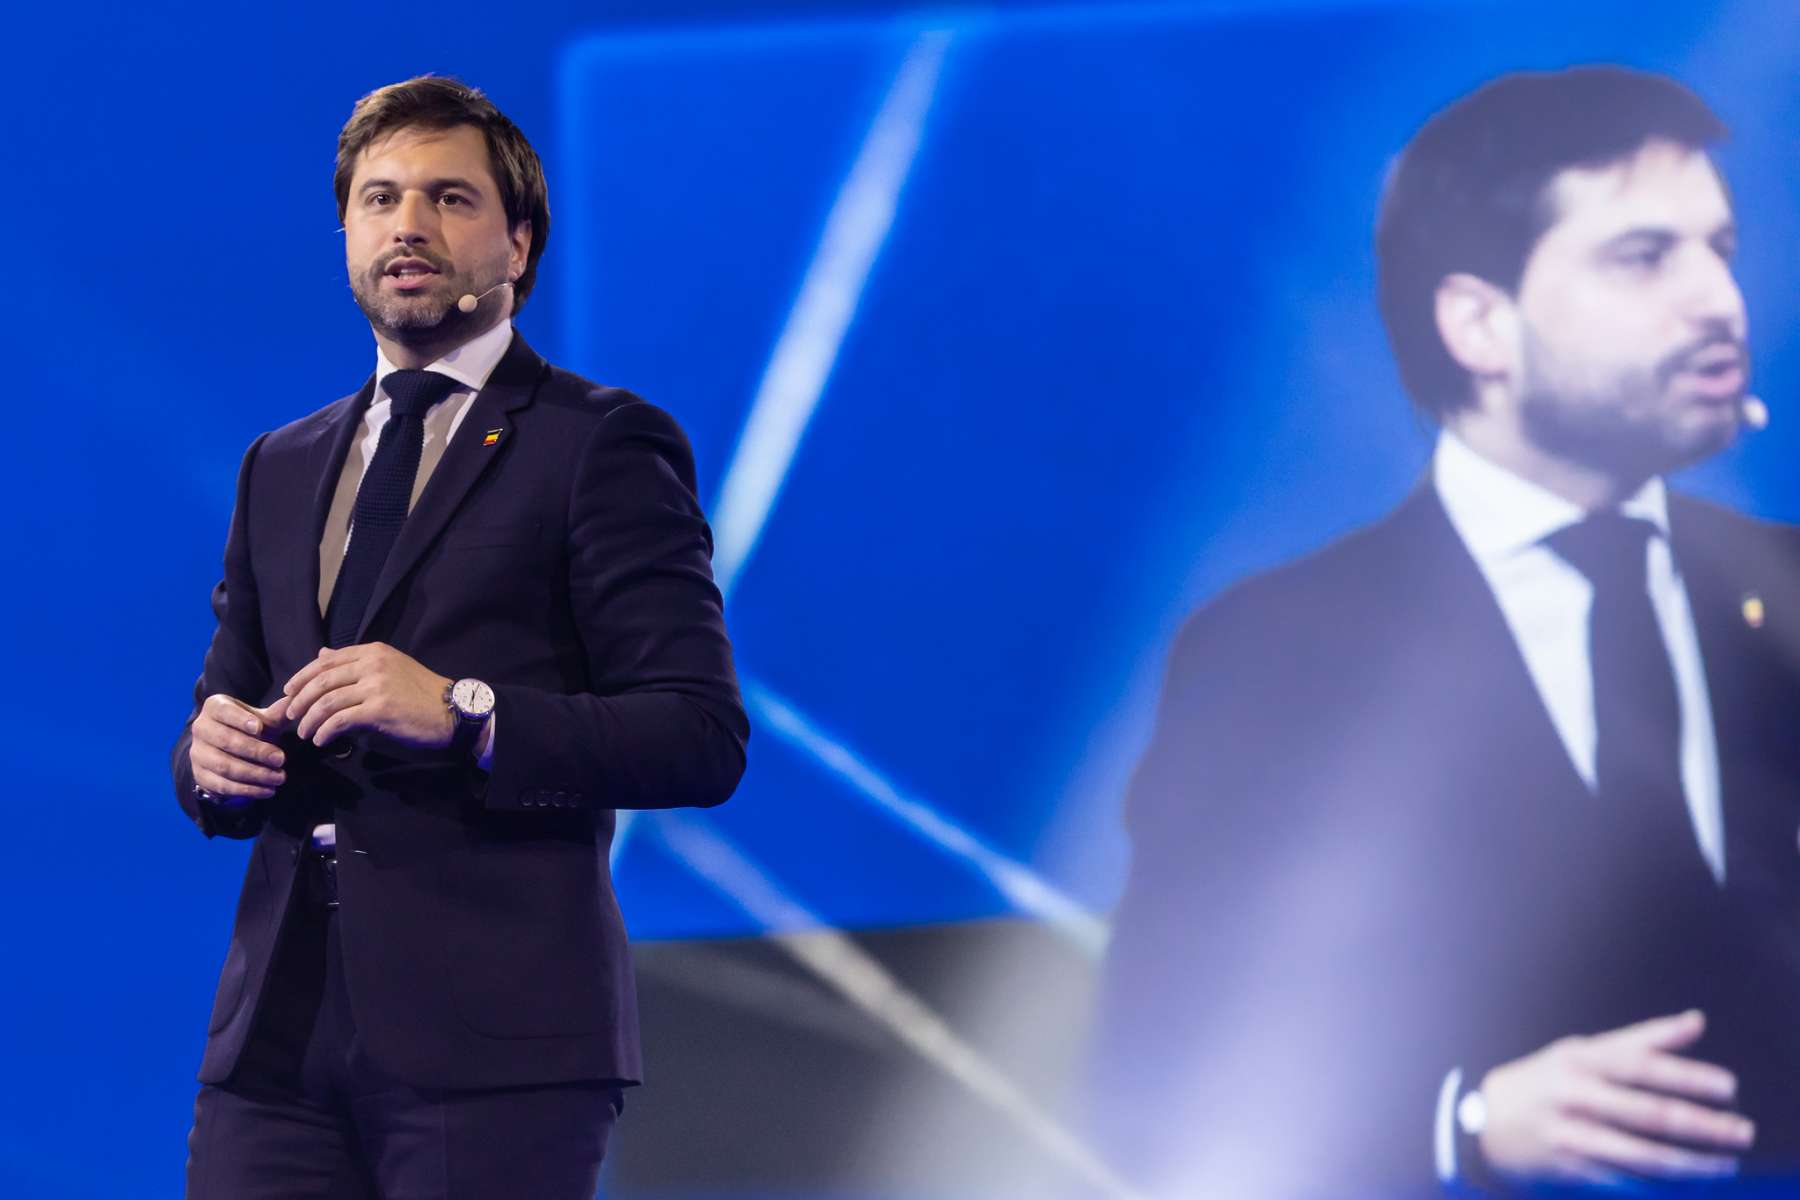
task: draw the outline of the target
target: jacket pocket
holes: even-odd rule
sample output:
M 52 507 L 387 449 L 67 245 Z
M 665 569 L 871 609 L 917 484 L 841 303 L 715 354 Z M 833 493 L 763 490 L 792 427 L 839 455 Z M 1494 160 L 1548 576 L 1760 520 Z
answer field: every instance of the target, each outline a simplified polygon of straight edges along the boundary
M 458 1015 L 469 1028 L 488 1037 L 511 1038 L 588 1035 L 611 1030 L 619 1017 L 613 950 L 623 944 L 624 928 L 608 918 L 617 908 L 604 896 L 595 845 L 549 838 L 488 845 L 457 861 L 454 885 L 466 917 L 451 928 L 456 963 L 451 990 Z

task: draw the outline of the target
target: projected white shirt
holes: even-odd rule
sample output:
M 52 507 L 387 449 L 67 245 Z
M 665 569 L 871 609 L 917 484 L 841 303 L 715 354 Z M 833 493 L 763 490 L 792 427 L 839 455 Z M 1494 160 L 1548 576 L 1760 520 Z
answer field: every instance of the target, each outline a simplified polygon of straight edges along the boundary
M 1447 430 L 1440 434 L 1432 463 L 1433 484 L 1451 522 L 1494 595 L 1548 713 L 1575 768 L 1591 790 L 1595 789 L 1597 736 L 1587 621 L 1593 590 L 1587 578 L 1543 543 L 1548 536 L 1586 516 L 1577 506 L 1487 460 Z M 1659 532 L 1647 544 L 1647 588 L 1675 676 L 1681 723 L 1680 763 L 1684 793 L 1696 839 L 1715 880 L 1723 884 L 1726 870 L 1717 748 L 1700 649 L 1688 597 L 1670 549 L 1666 488 L 1655 478 L 1620 506 L 1625 515 L 1650 521 Z M 1456 1105 L 1464 1084 L 1462 1068 L 1454 1068 L 1442 1082 L 1434 1125 L 1434 1157 L 1439 1179 L 1449 1185 L 1459 1177 L 1455 1146 Z
M 1591 790 L 1595 787 L 1596 731 L 1587 621 L 1593 588 L 1584 575 L 1543 544 L 1547 536 L 1584 518 L 1584 510 L 1481 457 L 1447 430 L 1440 435 L 1432 466 L 1433 482 L 1452 523 L 1493 592 L 1550 717 L 1574 765 Z M 1661 479 L 1653 479 L 1621 506 L 1625 515 L 1650 521 L 1660 533 L 1647 543 L 1648 592 L 1672 665 L 1679 700 L 1681 732 L 1680 760 L 1683 789 L 1697 843 L 1715 879 L 1723 884 L 1726 868 L 1717 748 L 1701 653 L 1686 591 L 1669 547 L 1666 491 Z

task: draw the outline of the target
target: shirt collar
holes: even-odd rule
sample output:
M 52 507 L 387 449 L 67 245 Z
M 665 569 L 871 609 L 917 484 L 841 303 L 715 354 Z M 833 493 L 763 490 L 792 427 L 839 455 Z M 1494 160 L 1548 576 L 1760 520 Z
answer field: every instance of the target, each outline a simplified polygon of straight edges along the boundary
M 451 377 L 464 387 L 460 390 L 480 391 L 511 344 L 513 329 L 511 320 L 503 320 L 489 330 L 452 350 L 423 368 Z M 387 375 L 397 369 L 378 344 L 375 375 L 378 392 Z M 374 397 L 374 404 L 386 401 L 385 393 L 381 392 Z
M 1485 563 L 1502 560 L 1539 545 L 1548 536 L 1581 520 L 1586 514 L 1580 507 L 1478 454 L 1447 428 L 1440 433 L 1432 462 L 1432 481 L 1451 521 L 1475 560 Z M 1624 515 L 1650 521 L 1664 538 L 1668 537 L 1667 494 L 1661 477 L 1653 477 L 1619 507 Z

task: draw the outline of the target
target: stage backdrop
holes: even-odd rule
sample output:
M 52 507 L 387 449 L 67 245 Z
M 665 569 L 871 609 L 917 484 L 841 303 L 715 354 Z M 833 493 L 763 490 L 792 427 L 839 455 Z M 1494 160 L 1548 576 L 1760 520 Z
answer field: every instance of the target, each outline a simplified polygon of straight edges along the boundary
M 164 765 L 204 649 L 236 467 L 251 438 L 359 386 L 374 352 L 346 288 L 329 180 L 334 135 L 356 95 L 422 70 L 455 73 L 489 90 L 545 153 L 556 221 L 541 283 L 519 326 L 550 358 L 671 409 L 693 436 L 755 732 L 741 793 L 718 813 L 636 821 L 617 850 L 621 899 L 640 938 L 689 938 L 827 923 L 864 929 L 1020 914 L 1091 951 L 1124 871 L 1117 802 L 1144 733 L 1167 641 L 1183 614 L 1222 586 L 1380 515 L 1417 479 L 1431 441 L 1403 398 L 1372 306 L 1371 224 L 1386 162 L 1428 113 L 1496 72 L 1604 59 L 1664 71 L 1693 84 L 1734 127 L 1721 158 L 1738 202 L 1757 387 L 1773 409 L 1772 428 L 1681 482 L 1751 512 L 1799 519 L 1795 246 L 1800 244 L 1800 34 L 1782 0 L 1705 4 L 1209 3 L 1079 7 L 676 3 L 400 6 L 265 12 L 205 1 L 173 8 L 72 2 L 14 17 L 0 59 L 9 119 L 5 323 L 11 372 L 7 728 L 14 779 L 0 894 L 14 918 L 1 1018 L 11 1085 L 0 1102 L 0 1192 L 36 1198 L 174 1194 L 199 1050 L 246 847 L 202 841 L 175 809 Z

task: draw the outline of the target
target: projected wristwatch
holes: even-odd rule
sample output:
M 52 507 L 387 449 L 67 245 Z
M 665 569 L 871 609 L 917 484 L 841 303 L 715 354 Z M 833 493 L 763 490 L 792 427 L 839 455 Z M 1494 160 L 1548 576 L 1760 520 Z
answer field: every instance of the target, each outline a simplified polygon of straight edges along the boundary
M 444 702 L 456 721 L 450 748 L 461 755 L 469 755 L 494 712 L 495 698 L 492 688 L 484 682 L 474 678 L 464 678 L 449 684 L 445 689 Z

